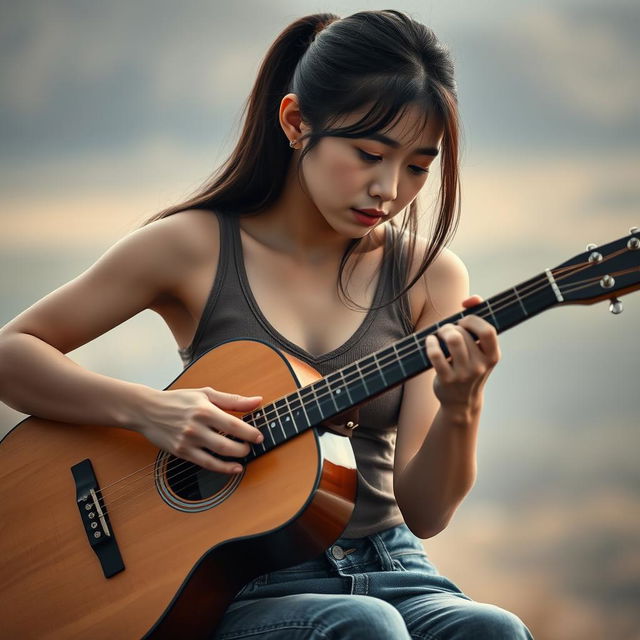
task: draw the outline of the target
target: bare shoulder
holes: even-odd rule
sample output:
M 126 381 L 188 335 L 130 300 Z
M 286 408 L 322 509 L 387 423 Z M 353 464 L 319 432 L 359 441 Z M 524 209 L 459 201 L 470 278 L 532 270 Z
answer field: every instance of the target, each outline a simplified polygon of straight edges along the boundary
M 187 267 L 203 260 L 210 259 L 212 250 L 219 251 L 219 225 L 217 216 L 208 210 L 185 210 L 162 219 L 155 221 L 136 230 L 124 238 L 122 242 L 129 242 L 137 248 L 158 258 L 163 257 L 165 264 L 168 259 L 172 268 L 179 267 L 183 264 Z
M 32 305 L 2 328 L 1 333 L 22 332 L 36 336 L 65 353 L 86 343 L 153 305 L 164 296 L 173 295 L 194 270 L 218 254 L 217 218 L 212 212 L 189 210 L 150 223 L 131 232 L 114 244 L 85 271 Z
M 190 271 L 212 257 L 212 251 L 217 255 L 219 251 L 218 224 L 216 215 L 209 211 L 197 210 L 186 210 L 148 224 L 133 231 L 119 241 L 104 254 L 91 268 L 97 277 L 102 272 L 121 273 L 128 272 L 139 278 L 141 283 L 146 282 L 159 294 L 170 292 L 181 283 Z
M 468 271 L 463 261 L 451 250 L 445 247 L 412 287 L 409 293 L 416 329 L 432 324 L 438 320 L 454 313 L 462 308 L 462 300 L 468 297 L 469 283 Z M 414 277 L 418 270 L 428 246 L 428 239 L 421 235 L 417 235 L 414 256 L 409 270 L 410 278 Z

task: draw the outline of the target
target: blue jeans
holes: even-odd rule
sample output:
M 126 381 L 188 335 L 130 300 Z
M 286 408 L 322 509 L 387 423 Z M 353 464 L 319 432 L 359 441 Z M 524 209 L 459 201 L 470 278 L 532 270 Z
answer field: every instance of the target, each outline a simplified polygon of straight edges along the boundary
M 215 635 L 215 640 L 233 640 L 251 638 L 262 640 L 407 640 L 411 639 L 440 640 L 505 640 L 532 639 L 532 635 L 517 616 L 494 605 L 475 602 L 461 592 L 457 586 L 440 574 L 425 554 L 422 543 L 404 523 L 364 538 L 342 538 L 321 555 L 310 561 L 260 576 L 243 587 L 228 608 Z

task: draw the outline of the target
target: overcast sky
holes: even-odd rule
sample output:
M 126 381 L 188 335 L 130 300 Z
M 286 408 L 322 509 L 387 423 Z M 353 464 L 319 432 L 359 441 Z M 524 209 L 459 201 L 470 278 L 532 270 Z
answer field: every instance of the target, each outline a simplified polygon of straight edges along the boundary
M 361 9 L 394 7 L 433 27 L 441 40 L 450 45 L 456 65 L 464 130 L 462 222 L 453 246 L 469 267 L 473 291 L 487 297 L 583 251 L 588 242 L 603 243 L 625 234 L 631 225 L 640 225 L 640 38 L 640 3 L 631 0 L 447 1 L 361 2 L 260 1 L 212 2 L 150 0 L 91 2 L 78 0 L 0 1 L 0 325 L 87 267 L 109 246 L 147 216 L 182 199 L 206 179 L 235 143 L 239 115 L 266 49 L 285 26 L 302 15 L 326 10 L 344 17 Z M 598 486 L 627 497 L 635 518 L 635 538 L 640 537 L 640 436 L 638 425 L 640 293 L 627 296 L 623 316 L 612 318 L 606 306 L 556 309 L 501 336 L 504 358 L 490 380 L 481 433 L 479 482 L 467 502 L 500 508 L 542 495 L 558 502 L 570 525 L 571 506 L 590 513 L 578 497 Z M 107 374 L 164 388 L 180 371 L 175 342 L 157 316 L 147 312 L 71 355 L 83 365 Z M 7 422 L 15 415 L 4 407 L 0 412 Z

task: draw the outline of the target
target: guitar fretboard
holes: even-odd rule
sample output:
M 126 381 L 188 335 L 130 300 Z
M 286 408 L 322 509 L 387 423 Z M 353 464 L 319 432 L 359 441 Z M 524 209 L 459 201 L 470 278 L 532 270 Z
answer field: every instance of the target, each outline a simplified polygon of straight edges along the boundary
M 243 461 L 250 461 L 291 438 L 386 391 L 412 377 L 429 369 L 432 365 L 426 354 L 425 338 L 447 323 L 454 323 L 467 315 L 475 314 L 483 317 L 500 333 L 541 312 L 557 303 L 559 294 L 552 277 L 543 273 L 485 301 L 413 334 L 356 361 L 292 393 L 243 416 L 244 420 L 262 431 L 266 437 L 261 444 L 252 445 L 251 452 Z M 448 355 L 445 345 L 441 342 L 444 353 Z

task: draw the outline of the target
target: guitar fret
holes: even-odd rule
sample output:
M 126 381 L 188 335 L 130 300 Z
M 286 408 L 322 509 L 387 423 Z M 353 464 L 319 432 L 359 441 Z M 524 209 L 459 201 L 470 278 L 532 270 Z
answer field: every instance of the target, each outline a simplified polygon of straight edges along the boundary
M 399 366 L 404 377 L 406 377 L 407 373 L 403 364 L 402 359 L 399 354 L 395 343 L 391 345 L 393 350 L 395 354 L 396 360 Z
M 385 385 L 388 385 L 388 383 L 385 376 L 382 368 L 379 362 L 376 354 L 374 353 L 372 356 L 377 367 L 379 371 L 379 373 Z
M 295 413 L 297 419 L 300 419 L 304 418 L 306 420 L 306 424 L 301 425 L 305 428 L 309 426 L 309 421 L 300 394 L 299 389 L 295 394 L 295 401 L 298 403 L 295 407 L 296 415 Z M 297 422 L 295 424 L 303 424 Z
M 287 435 L 282 427 L 282 419 L 278 410 L 278 403 L 274 401 L 273 405 L 273 410 L 276 415 L 276 419 L 271 421 L 269 424 L 272 430 L 279 426 L 282 432 L 282 436 L 286 441 Z M 275 435 L 274 438 L 275 440 Z
M 296 393 L 298 400 L 300 403 L 300 407 L 305 415 L 306 420 L 307 422 L 307 426 L 310 426 L 311 424 L 309 417 L 305 408 L 303 399 L 301 395 L 301 390 L 298 390 Z
M 335 397 L 336 393 L 340 393 L 338 388 L 334 393 L 334 391 L 328 382 L 329 391 L 329 395 L 337 412 L 339 413 L 340 412 L 340 408 L 339 408 Z
M 314 383 L 314 387 L 317 387 L 319 400 L 317 400 L 322 419 L 325 419 L 333 413 L 333 407 L 338 411 L 339 411 L 330 386 L 329 380 L 327 377 Z
M 517 287 L 513 287 L 513 289 L 512 289 L 515 294 L 518 301 L 526 317 L 530 314 L 527 311 L 526 307 L 525 307 L 521 298 L 518 292 L 518 291 Z
M 287 441 L 287 435 L 284 429 L 283 421 L 282 417 L 280 413 L 280 409 L 279 404 L 282 405 L 284 401 L 279 400 L 274 403 L 274 406 L 278 425 L 282 433 L 283 441 Z
M 383 373 L 386 385 L 390 387 L 393 386 L 407 377 L 405 369 L 398 357 L 398 354 L 393 344 L 378 353 L 378 361 L 382 361 L 381 369 Z
M 494 326 L 497 329 L 499 329 L 499 324 L 495 314 L 492 308 L 491 304 L 489 300 L 485 300 L 485 304 L 493 320 Z
M 277 444 L 275 439 L 273 435 L 272 428 L 273 423 L 269 423 L 266 419 L 266 416 L 265 419 L 268 433 L 274 446 Z
M 266 438 L 262 442 L 257 445 L 262 448 L 262 452 L 266 452 L 266 445 L 265 447 Z M 264 436 L 263 426 L 265 425 L 259 425 L 257 422 L 253 425 L 260 430 L 263 434 Z M 256 419 L 259 419 L 263 414 L 261 410 L 259 410 L 254 414 Z
M 426 368 L 430 364 L 427 358 L 425 351 L 422 345 L 422 340 L 418 338 L 418 333 L 413 333 L 412 337 L 416 343 L 419 352 Z M 434 326 L 439 327 L 439 323 Z
M 365 379 L 363 375 L 358 361 L 357 360 L 354 364 L 358 370 L 358 374 L 361 381 L 367 394 L 367 395 L 371 395 Z
M 339 372 L 342 378 L 347 395 L 349 399 L 350 404 L 354 405 L 354 402 L 349 389 L 349 384 L 346 379 L 344 373 L 344 369 L 340 369 Z
M 285 396 L 284 399 L 288 409 L 288 415 L 285 416 L 285 421 L 287 422 L 291 422 L 297 434 L 299 433 L 295 419 L 293 418 L 293 414 L 291 410 L 291 406 L 289 403 L 288 396 Z
M 315 382 L 307 387 L 308 391 L 307 396 L 311 395 L 311 398 L 307 397 L 307 400 L 313 401 L 315 404 L 315 410 L 318 415 L 318 419 L 314 419 L 313 415 L 314 407 L 312 406 L 308 406 L 308 414 L 312 414 L 309 420 L 309 426 L 317 424 L 322 420 L 322 411 L 321 406 L 319 402 L 318 397 L 316 391 Z

